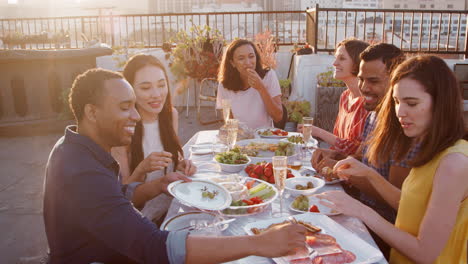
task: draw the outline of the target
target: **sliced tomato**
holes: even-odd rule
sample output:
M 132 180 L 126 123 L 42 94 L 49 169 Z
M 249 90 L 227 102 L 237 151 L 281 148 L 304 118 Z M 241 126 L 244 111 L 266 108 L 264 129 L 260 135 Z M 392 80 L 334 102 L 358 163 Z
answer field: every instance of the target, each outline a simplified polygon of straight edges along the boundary
M 320 212 L 317 206 L 316 205 L 312 205 L 309 210 L 309 212 L 315 212 L 320 213 Z
M 251 200 L 247 199 L 245 199 L 241 201 L 248 205 L 253 205 L 254 204 Z
M 246 189 L 251 189 L 253 186 L 255 182 L 254 180 L 250 180 L 252 181 L 247 181 L 245 184 L 245 186 L 248 188 Z

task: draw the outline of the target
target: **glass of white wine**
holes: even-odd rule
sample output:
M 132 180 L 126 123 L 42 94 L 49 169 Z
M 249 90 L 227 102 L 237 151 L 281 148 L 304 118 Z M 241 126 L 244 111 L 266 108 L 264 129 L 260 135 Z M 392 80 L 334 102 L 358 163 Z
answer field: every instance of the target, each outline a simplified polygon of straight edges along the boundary
M 287 157 L 285 156 L 274 156 L 273 158 L 272 156 L 273 171 L 275 180 L 275 184 L 279 192 L 280 202 L 280 212 L 276 214 L 273 215 L 276 217 L 281 217 L 288 216 L 288 214 L 284 212 L 283 211 L 283 195 L 285 186 L 285 182 L 287 177 Z
M 238 129 L 238 120 L 236 119 L 228 119 L 226 122 L 227 136 L 226 141 L 226 145 L 231 149 L 233 148 L 236 142 Z
M 303 127 L 302 132 L 303 136 L 304 144 L 305 149 L 308 150 L 308 144 L 312 135 L 312 130 L 314 118 L 312 117 L 303 117 Z
M 221 102 L 223 118 L 225 125 L 227 122 L 227 120 L 229 120 L 231 109 L 231 100 L 229 99 L 222 99 Z

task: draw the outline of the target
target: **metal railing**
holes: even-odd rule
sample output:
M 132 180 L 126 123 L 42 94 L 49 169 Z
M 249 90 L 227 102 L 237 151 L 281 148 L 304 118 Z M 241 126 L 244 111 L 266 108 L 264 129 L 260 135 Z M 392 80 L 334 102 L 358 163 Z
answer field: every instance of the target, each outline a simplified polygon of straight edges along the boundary
M 130 46 L 150 48 L 160 47 L 179 31 L 184 30 L 188 32 L 193 25 L 207 25 L 214 29 L 219 30 L 226 40 L 230 41 L 236 38 L 252 38 L 258 33 L 263 32 L 268 28 L 276 38 L 279 45 L 291 45 L 295 43 L 305 43 L 306 33 L 305 25 L 306 13 L 302 11 L 277 11 L 273 12 L 230 12 L 208 13 L 179 13 L 157 14 L 125 15 L 97 16 L 71 17 L 41 18 L 0 19 L 0 36 L 4 43 L 4 49 L 11 48 L 43 49 L 80 48 L 89 46 L 96 42 L 101 42 L 113 46 Z
M 252 38 L 258 33 L 270 30 L 276 38 L 278 45 L 304 44 L 308 42 L 315 48 L 315 52 L 332 52 L 338 42 L 348 37 L 354 37 L 371 42 L 382 42 L 392 43 L 408 52 L 427 52 L 445 54 L 465 54 L 467 50 L 467 11 L 380 9 L 361 9 L 321 8 L 317 7 L 304 11 L 244 12 L 194 13 L 145 14 L 137 15 L 84 16 L 70 17 L 0 19 L 0 37 L 3 42 L 3 49 L 23 48 L 28 49 L 48 49 L 81 48 L 91 46 L 98 41 L 113 46 L 140 47 L 148 48 L 160 47 L 179 31 L 184 30 L 188 32 L 193 25 L 206 25 L 218 30 L 228 42 L 236 38 Z
M 467 21 L 468 11 L 426 10 L 392 9 L 353 9 L 331 8 L 320 8 L 317 4 L 315 8 L 307 10 L 308 15 L 307 28 L 307 40 L 318 52 L 322 51 L 329 52 L 333 51 L 338 43 L 345 38 L 354 37 L 370 42 L 382 42 L 391 43 L 401 48 L 406 52 L 415 53 L 463 54 L 467 53 Z

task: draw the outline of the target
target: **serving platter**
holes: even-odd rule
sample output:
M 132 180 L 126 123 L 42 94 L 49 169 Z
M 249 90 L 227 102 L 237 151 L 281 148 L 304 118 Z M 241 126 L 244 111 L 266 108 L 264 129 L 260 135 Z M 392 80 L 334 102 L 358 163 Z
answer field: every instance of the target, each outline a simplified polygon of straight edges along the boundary
M 379 262 L 383 257 L 381 252 L 339 224 L 334 221 L 326 215 L 320 214 L 306 213 L 292 216 L 298 221 L 303 221 L 319 228 L 323 230 L 319 233 L 332 236 L 336 239 L 336 243 L 344 250 L 349 251 L 355 255 L 355 260 L 350 263 L 355 264 L 367 264 Z M 254 235 L 252 228 L 264 229 L 273 224 L 281 223 L 289 220 L 288 217 L 279 217 L 250 223 L 244 226 L 244 231 L 250 235 Z M 289 264 L 292 259 L 295 259 L 295 256 L 287 256 L 289 257 L 273 258 L 274 261 L 279 264 Z

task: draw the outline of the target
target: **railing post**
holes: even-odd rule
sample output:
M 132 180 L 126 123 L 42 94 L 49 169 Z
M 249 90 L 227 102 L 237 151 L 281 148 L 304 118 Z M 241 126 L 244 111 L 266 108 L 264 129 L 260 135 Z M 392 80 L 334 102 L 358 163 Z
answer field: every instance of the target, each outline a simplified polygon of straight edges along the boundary
M 466 22 L 464 23 L 466 23 L 465 28 L 466 26 L 465 31 L 465 43 L 464 58 L 465 60 L 468 59 L 468 15 L 466 15 L 465 18 Z M 460 20 L 462 19 L 460 18 L 459 18 Z
M 114 16 L 111 12 L 110 18 L 110 22 L 111 36 L 111 43 L 112 47 L 115 47 L 115 38 L 114 21 Z
M 319 6 L 317 3 L 315 8 L 306 10 L 307 15 L 306 26 L 306 42 L 313 47 L 313 50 L 315 54 L 317 52 L 318 32 L 318 18 Z

